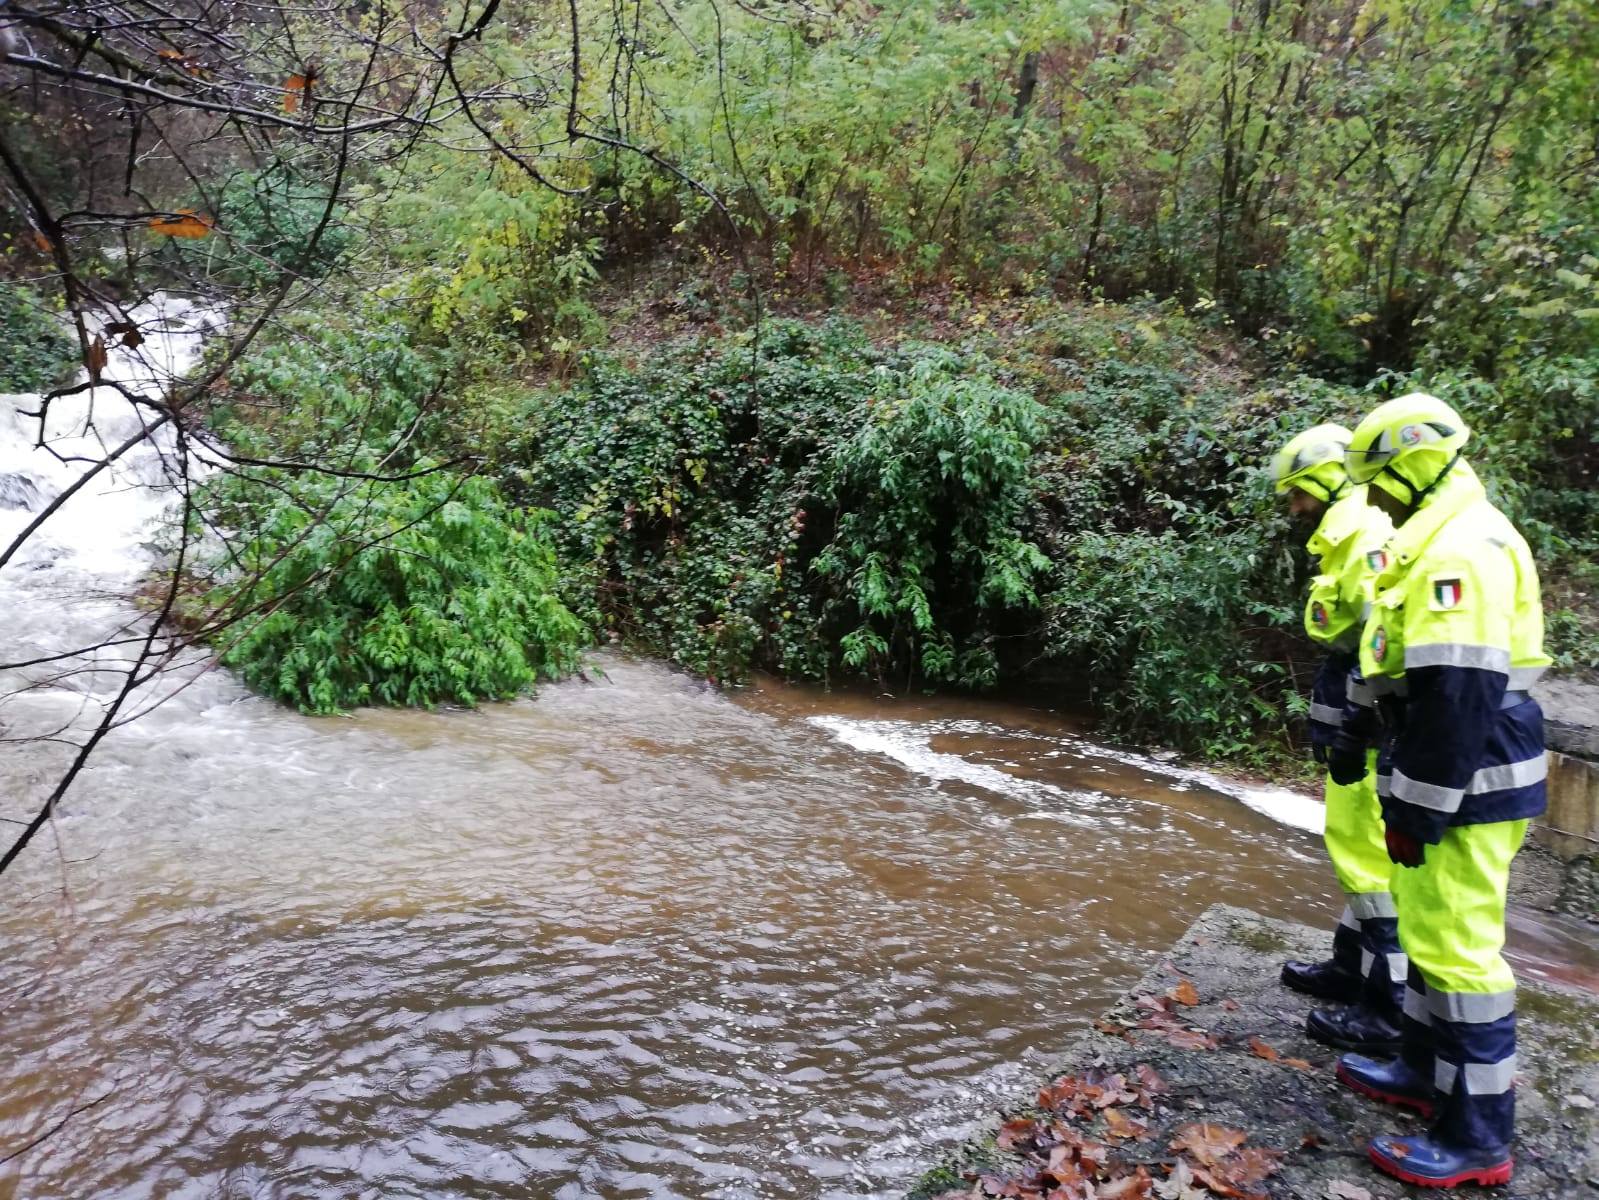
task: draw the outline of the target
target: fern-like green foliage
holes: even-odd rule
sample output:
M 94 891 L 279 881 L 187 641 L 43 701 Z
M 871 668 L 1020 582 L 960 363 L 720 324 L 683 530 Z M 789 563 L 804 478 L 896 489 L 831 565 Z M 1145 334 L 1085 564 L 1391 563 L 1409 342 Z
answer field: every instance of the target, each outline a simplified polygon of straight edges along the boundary
M 236 669 L 253 688 L 311 713 L 331 713 L 364 704 L 430 706 L 504 699 L 576 669 L 587 630 L 558 598 L 555 556 L 541 532 L 541 517 L 508 506 L 490 480 L 442 471 L 401 483 L 349 482 L 316 475 L 224 482 L 214 500 L 222 518 L 249 532 L 238 557 L 207 599 L 240 613 L 240 621 L 219 639 L 224 663 Z
M 19 285 L 0 280 L 0 392 L 28 393 L 42 391 L 65 380 L 78 364 L 76 342 L 68 333 L 65 325 L 48 311 L 33 291 Z

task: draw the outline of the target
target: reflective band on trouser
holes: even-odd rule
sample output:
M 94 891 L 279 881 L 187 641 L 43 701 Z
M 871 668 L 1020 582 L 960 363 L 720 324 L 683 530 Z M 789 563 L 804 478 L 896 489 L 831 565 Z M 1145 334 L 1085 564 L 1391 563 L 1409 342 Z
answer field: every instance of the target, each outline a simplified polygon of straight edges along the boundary
M 1402 980 L 1404 967 L 1390 977 L 1390 956 L 1399 955 L 1393 898 L 1389 889 L 1394 867 L 1387 855 L 1379 803 L 1371 773 L 1355 784 L 1340 785 L 1328 777 L 1324 791 L 1326 803 L 1325 844 L 1347 906 L 1334 937 L 1334 958 L 1341 966 L 1362 978 L 1369 1002 L 1383 1012 L 1398 1011 L 1399 997 L 1395 981 Z M 1368 754 L 1368 769 L 1375 765 L 1375 754 Z M 1373 959 L 1383 964 L 1374 971 Z
M 1499 1152 L 1513 1136 L 1515 1052 L 1514 978 L 1503 958 L 1505 895 L 1511 861 L 1525 837 L 1527 820 L 1449 827 L 1440 843 L 1428 847 L 1422 867 L 1394 872 L 1393 887 L 1399 910 L 1404 916 L 1399 935 L 1411 965 L 1403 1022 L 1405 1062 L 1435 1080 L 1441 1095 L 1434 1136 L 1460 1148 Z
M 1463 1076 L 1466 1093 L 1475 1096 L 1494 1096 L 1507 1092 L 1513 1087 L 1516 1068 L 1516 1055 L 1490 1064 L 1468 1062 L 1459 1067 L 1441 1059 L 1437 1061 L 1434 1075 L 1435 1085 L 1440 1092 L 1449 1093 Z
M 1312 702 L 1309 707 L 1309 716 L 1311 720 L 1324 724 L 1341 728 L 1343 721 L 1343 709 L 1332 705 Z

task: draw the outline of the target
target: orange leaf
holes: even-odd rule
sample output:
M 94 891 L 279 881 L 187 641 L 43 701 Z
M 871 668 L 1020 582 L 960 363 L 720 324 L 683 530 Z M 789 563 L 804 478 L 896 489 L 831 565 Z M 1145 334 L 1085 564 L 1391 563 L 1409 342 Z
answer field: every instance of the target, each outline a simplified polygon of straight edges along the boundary
M 1309 1061 L 1302 1059 L 1285 1057 L 1281 1061 L 1286 1065 L 1307 1073 L 1313 1072 L 1315 1069 Z
M 1279 1062 L 1282 1056 L 1277 1050 L 1257 1036 L 1250 1038 L 1248 1044 L 1252 1052 L 1257 1056 L 1271 1062 Z
M 309 100 L 311 90 L 317 77 L 313 71 L 290 75 L 284 82 L 285 94 L 283 100 L 283 111 L 292 114 L 298 112 L 304 102 Z
M 1165 1039 L 1172 1045 L 1180 1049 L 1201 1050 L 1208 1050 L 1217 1048 L 1217 1041 L 1210 1035 L 1202 1031 L 1183 1029 L 1176 1029 L 1164 1032 Z
M 51 239 L 41 232 L 33 231 L 31 235 L 31 239 L 36 247 L 43 253 L 51 253 L 54 248 Z
M 1176 1131 L 1176 1135 L 1170 1144 L 1171 1150 L 1188 1153 L 1201 1164 L 1213 1166 L 1243 1144 L 1247 1135 L 1241 1131 L 1210 1123 L 1197 1123 L 1183 1126 Z
M 1147 1130 L 1147 1125 L 1130 1118 L 1120 1108 L 1111 1108 L 1105 1111 L 1105 1136 L 1112 1140 L 1126 1140 L 1141 1137 Z
M 1139 1166 L 1134 1174 L 1110 1181 L 1099 1183 L 1096 1192 L 1097 1200 L 1142 1200 L 1152 1194 L 1152 1180 L 1145 1167 Z
M 1183 979 L 1169 995 L 1176 1003 L 1186 1006 L 1196 1006 L 1200 1002 L 1197 989 L 1191 980 Z
M 183 52 L 169 48 L 163 48 L 157 51 L 157 57 L 168 60 L 181 62 L 187 57 Z
M 102 372 L 107 362 L 107 349 L 101 336 L 97 334 L 89 345 L 86 360 L 86 366 L 91 382 L 99 382 Z
M 206 237 L 212 229 L 212 221 L 195 213 L 192 209 L 182 209 L 177 216 L 160 216 L 151 218 L 148 224 L 152 231 L 168 236 L 194 239 Z

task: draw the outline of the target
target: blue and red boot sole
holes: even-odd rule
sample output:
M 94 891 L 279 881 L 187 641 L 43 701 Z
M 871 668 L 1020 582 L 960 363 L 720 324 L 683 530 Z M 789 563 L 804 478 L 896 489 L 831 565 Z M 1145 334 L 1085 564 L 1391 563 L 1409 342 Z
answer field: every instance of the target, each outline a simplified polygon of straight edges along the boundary
M 1392 1105 L 1411 1109 L 1430 1120 L 1435 1114 L 1435 1106 L 1431 1100 L 1406 1093 L 1386 1091 L 1352 1076 L 1340 1062 L 1336 1068 L 1335 1074 L 1340 1083 L 1359 1094 Z
M 1368 1147 L 1368 1156 L 1375 1167 L 1384 1173 L 1405 1183 L 1420 1187 L 1439 1190 L 1450 1189 L 1466 1185 L 1494 1186 L 1508 1183 L 1512 1178 L 1514 1162 L 1508 1157 L 1496 1163 L 1465 1168 L 1455 1172 L 1435 1175 L 1419 1173 L 1406 1168 L 1401 1160 L 1384 1153 L 1375 1140 Z

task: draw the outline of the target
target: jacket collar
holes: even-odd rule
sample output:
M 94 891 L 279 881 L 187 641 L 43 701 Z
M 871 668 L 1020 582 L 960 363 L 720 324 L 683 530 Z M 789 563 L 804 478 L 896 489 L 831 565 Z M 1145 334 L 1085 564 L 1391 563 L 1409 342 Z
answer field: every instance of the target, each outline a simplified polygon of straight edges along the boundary
M 1378 589 L 1385 589 L 1395 584 L 1421 555 L 1446 522 L 1476 502 L 1485 498 L 1486 492 L 1476 473 L 1464 459 L 1456 461 L 1448 476 L 1425 498 L 1421 506 L 1395 533 L 1389 544 L 1390 563 L 1377 580 Z

